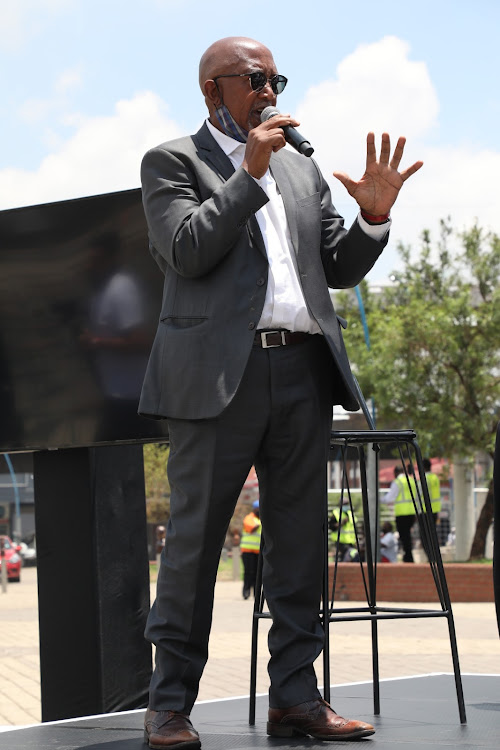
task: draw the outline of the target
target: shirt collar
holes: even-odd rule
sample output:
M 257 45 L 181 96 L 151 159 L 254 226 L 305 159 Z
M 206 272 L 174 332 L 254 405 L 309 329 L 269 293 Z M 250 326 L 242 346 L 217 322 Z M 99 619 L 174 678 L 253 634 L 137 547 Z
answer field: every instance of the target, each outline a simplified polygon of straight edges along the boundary
M 225 154 L 228 156 L 235 153 L 239 149 L 244 154 L 245 144 L 230 137 L 213 126 L 208 118 L 206 122 L 209 131 Z

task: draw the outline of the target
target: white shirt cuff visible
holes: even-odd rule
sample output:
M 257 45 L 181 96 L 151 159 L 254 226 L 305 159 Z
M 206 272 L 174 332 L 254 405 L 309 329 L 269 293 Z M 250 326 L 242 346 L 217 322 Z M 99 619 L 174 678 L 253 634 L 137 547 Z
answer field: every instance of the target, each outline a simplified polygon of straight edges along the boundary
M 391 218 L 386 222 L 382 224 L 373 225 L 364 220 L 360 212 L 357 218 L 360 228 L 369 236 L 376 240 L 382 240 L 390 229 L 392 221 Z

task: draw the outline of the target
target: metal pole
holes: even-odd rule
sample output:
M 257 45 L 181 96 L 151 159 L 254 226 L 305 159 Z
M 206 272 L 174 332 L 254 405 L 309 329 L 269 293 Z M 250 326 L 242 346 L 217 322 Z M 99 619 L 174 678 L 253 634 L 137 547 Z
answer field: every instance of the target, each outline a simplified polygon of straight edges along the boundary
M 3 538 L 0 538 L 0 548 L 1 570 L 1 587 L 3 593 L 7 593 L 7 567 L 6 563 L 4 546 L 4 542 Z
M 8 466 L 12 481 L 14 491 L 15 505 L 15 520 L 13 532 L 13 537 L 16 542 L 20 541 L 22 536 L 21 527 L 20 498 L 16 475 L 9 454 L 5 453 L 4 456 Z
M 241 580 L 241 554 L 239 545 L 234 545 L 232 548 L 232 580 L 237 581 Z
M 368 328 L 367 324 L 365 311 L 363 302 L 361 292 L 358 285 L 354 289 L 356 294 L 362 322 L 364 333 L 365 342 L 368 350 L 370 350 L 370 341 Z
M 377 495 L 378 483 L 376 454 L 373 449 L 373 445 L 368 445 L 367 458 L 367 471 L 368 501 L 370 517 L 371 541 L 374 558 L 377 562 L 379 556 L 378 509 Z M 355 291 L 358 303 L 363 328 L 366 347 L 369 352 L 371 347 L 368 327 L 363 300 L 359 286 L 355 286 Z M 367 404 L 363 409 L 363 403 L 361 400 L 360 404 L 371 430 L 375 430 L 376 415 L 375 404 L 373 398 L 369 399 L 370 412 Z M 356 380 L 358 392 L 362 397 L 361 390 Z M 369 415 L 371 410 L 371 420 Z
M 456 537 L 455 546 L 455 556 L 457 561 L 465 561 L 469 558 L 471 546 L 474 534 L 474 528 L 475 518 L 473 500 L 473 482 L 472 465 L 469 460 L 461 457 L 453 456 L 453 483 L 455 522 L 455 533 Z
M 378 465 L 376 448 L 373 443 L 367 444 L 366 461 L 367 484 L 368 498 L 368 506 L 369 510 L 371 543 L 373 558 L 377 562 L 379 558 L 379 529 L 378 506 L 378 499 L 377 494 L 378 486 L 377 469 Z

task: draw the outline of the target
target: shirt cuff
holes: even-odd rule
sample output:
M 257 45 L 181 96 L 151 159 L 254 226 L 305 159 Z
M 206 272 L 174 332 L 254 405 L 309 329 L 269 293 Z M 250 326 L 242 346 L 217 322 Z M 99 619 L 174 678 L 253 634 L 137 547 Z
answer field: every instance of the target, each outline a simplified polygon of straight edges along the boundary
M 366 221 L 362 217 L 361 213 L 358 213 L 357 220 L 361 229 L 369 236 L 376 240 L 381 241 L 385 237 L 389 230 L 392 222 L 391 218 L 386 222 L 382 224 L 370 224 Z

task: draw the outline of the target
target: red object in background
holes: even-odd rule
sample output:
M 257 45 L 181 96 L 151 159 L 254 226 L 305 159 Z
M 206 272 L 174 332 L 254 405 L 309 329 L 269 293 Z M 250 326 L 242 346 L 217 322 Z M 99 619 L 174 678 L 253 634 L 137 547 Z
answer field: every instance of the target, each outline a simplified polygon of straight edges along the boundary
M 248 476 L 244 484 L 244 488 L 247 489 L 258 487 L 258 480 L 254 466 L 252 466 Z
M 2 552 L 0 560 L 0 567 L 5 564 L 7 567 L 7 577 L 10 582 L 19 582 L 21 573 L 22 560 L 19 546 L 14 544 L 12 540 L 7 536 L 2 535 L 0 538 L 2 543 Z

